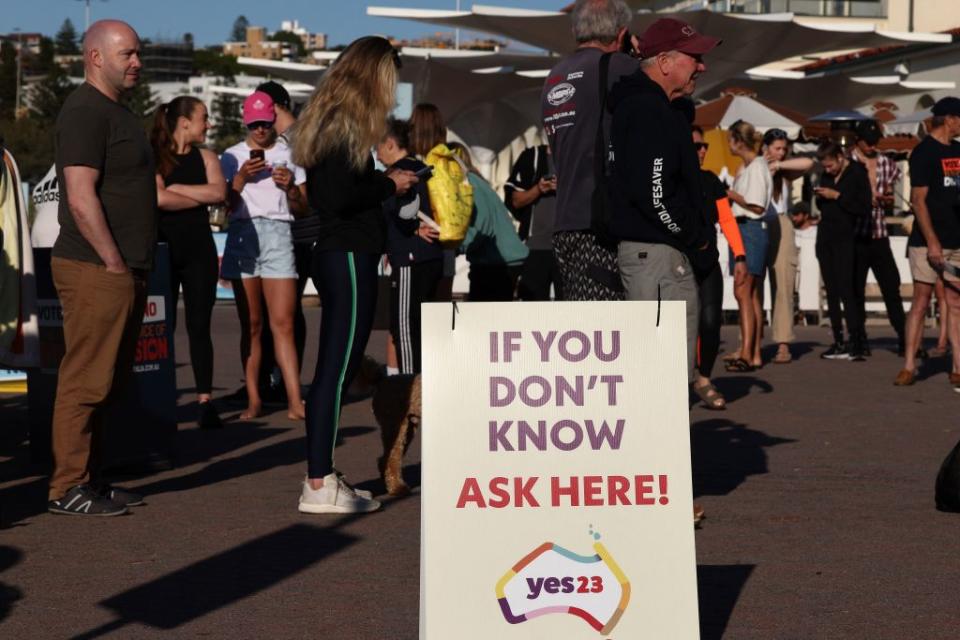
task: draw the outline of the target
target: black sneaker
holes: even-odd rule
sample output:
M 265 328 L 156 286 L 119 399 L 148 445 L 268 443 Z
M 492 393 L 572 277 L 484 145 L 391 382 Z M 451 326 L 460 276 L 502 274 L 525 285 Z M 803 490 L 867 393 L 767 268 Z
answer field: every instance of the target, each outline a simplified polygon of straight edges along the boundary
M 850 360 L 850 353 L 846 345 L 842 343 L 837 342 L 819 356 L 823 359 L 838 360 Z
M 61 498 L 48 502 L 48 512 L 55 514 L 106 517 L 127 514 L 127 506 L 102 495 L 89 485 L 79 485 L 72 488 Z
M 141 506 L 145 504 L 144 498 L 142 495 L 105 483 L 101 483 L 93 486 L 100 496 L 111 500 L 117 503 L 128 507 L 135 506 Z
M 869 355 L 868 350 L 861 342 L 856 341 L 851 344 L 848 352 L 849 360 L 859 362 L 865 361 Z
M 216 409 L 211 401 L 207 401 L 199 404 L 199 414 L 197 422 L 200 429 L 220 429 L 224 426 L 220 419 Z

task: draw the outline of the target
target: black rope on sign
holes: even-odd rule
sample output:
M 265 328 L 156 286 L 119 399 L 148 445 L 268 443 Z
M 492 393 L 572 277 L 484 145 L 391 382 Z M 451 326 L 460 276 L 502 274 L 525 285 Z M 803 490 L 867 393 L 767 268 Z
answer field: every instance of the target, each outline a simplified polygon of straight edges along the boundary
M 455 330 L 456 326 L 456 315 L 460 312 L 456 301 L 452 301 L 452 330 Z
M 660 285 L 658 282 L 657 295 L 657 310 L 656 323 L 656 327 L 659 327 L 660 321 L 661 299 L 661 290 Z

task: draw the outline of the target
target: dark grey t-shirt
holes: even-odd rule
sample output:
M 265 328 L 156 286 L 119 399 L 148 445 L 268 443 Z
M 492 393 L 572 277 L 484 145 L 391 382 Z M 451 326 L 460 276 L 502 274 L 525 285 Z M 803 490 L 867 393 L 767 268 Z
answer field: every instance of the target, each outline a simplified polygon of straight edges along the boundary
M 157 212 L 155 168 L 152 150 L 140 119 L 125 107 L 111 100 L 85 81 L 68 97 L 56 121 L 56 169 L 61 191 L 58 216 L 61 229 L 52 252 L 53 256 L 98 264 L 103 264 L 99 255 L 81 234 L 69 209 L 67 185 L 63 178 L 63 168 L 70 166 L 87 166 L 101 171 L 96 191 L 101 202 L 109 229 L 127 266 L 131 268 L 151 269 L 157 236 Z
M 590 228 L 590 202 L 594 184 L 593 171 L 594 154 L 597 126 L 600 116 L 600 97 L 598 93 L 599 63 L 603 52 L 595 48 L 584 48 L 561 60 L 551 71 L 545 83 L 541 101 L 544 127 L 549 140 L 557 167 L 558 187 L 556 202 L 555 231 L 586 230 Z M 640 63 L 626 54 L 616 53 L 611 57 L 608 75 L 608 89 L 621 77 L 632 73 L 638 69 Z

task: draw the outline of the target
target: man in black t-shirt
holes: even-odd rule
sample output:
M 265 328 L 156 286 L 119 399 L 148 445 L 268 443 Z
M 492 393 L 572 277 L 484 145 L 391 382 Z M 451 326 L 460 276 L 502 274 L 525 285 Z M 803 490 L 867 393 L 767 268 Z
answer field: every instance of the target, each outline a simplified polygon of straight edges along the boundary
M 923 320 L 937 279 L 944 278 L 949 317 L 948 332 L 952 350 L 952 367 L 949 379 L 954 389 L 960 391 L 960 279 L 948 271 L 946 266 L 960 267 L 960 143 L 954 140 L 960 133 L 960 98 L 946 97 L 937 102 L 932 109 L 933 119 L 929 134 L 913 151 L 910 157 L 911 199 L 916 218 L 908 249 L 914 285 L 914 294 L 906 325 L 905 365 L 893 383 L 898 386 L 913 384 L 916 372 L 916 355 L 922 338 Z
M 518 298 L 528 301 L 550 301 L 550 290 L 553 286 L 556 300 L 563 300 L 562 288 L 552 242 L 552 238 L 556 215 L 557 176 L 552 154 L 547 144 L 525 149 L 519 156 L 504 187 L 506 204 L 520 224 L 519 235 L 526 243 L 530 251 L 522 270 L 518 286 Z
M 62 194 L 59 211 L 60 233 L 52 251 L 51 273 L 62 305 L 65 354 L 60 366 L 52 429 L 54 467 L 50 483 L 48 510 L 53 513 L 94 516 L 121 515 L 143 498 L 98 481 L 102 428 L 100 417 L 121 384 L 130 377 L 146 299 L 146 275 L 152 265 L 157 233 L 157 211 L 155 169 L 151 148 L 139 118 L 119 103 L 122 94 L 136 85 L 141 67 L 139 38 L 134 30 L 123 22 L 106 20 L 93 23 L 83 38 L 85 81 L 68 97 L 56 121 L 56 168 Z

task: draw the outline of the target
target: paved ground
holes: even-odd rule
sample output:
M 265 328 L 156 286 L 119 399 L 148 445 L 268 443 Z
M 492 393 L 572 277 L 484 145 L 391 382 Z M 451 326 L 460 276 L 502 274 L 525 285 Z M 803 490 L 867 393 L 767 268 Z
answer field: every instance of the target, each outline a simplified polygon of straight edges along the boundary
M 94 521 L 45 515 L 44 470 L 29 465 L 24 397 L 0 397 L 0 638 L 252 638 L 411 639 L 417 637 L 419 496 L 388 502 L 382 513 L 358 518 L 302 517 L 295 510 L 303 464 L 303 430 L 280 411 L 255 422 L 238 423 L 235 409 L 223 412 L 232 420 L 222 432 L 200 432 L 190 424 L 192 375 L 184 365 L 180 369 L 180 467 L 126 482 L 149 495 L 149 504 L 127 517 Z M 880 342 L 870 363 L 827 363 L 815 357 L 827 333 L 818 329 L 801 329 L 798 362 L 746 375 L 718 374 L 718 384 L 732 402 L 727 412 L 692 411 L 695 490 L 709 517 L 697 535 L 702 636 L 706 639 L 921 639 L 957 638 L 960 621 L 956 586 L 960 580 L 960 516 L 939 513 L 933 509 L 933 482 L 939 463 L 960 436 L 959 397 L 948 388 L 943 362 L 931 363 L 922 382 L 903 390 L 890 384 L 898 368 L 889 339 Z M 361 487 L 383 491 L 374 467 L 380 444 L 367 401 L 346 407 L 337 464 Z M 215 310 L 218 396 L 238 386 L 237 325 L 232 307 Z M 407 461 L 407 480 L 419 480 L 419 451 L 415 445 Z M 376 333 L 369 352 L 381 359 L 385 335 Z M 308 326 L 317 327 L 319 313 L 311 308 Z M 315 335 L 312 331 L 307 354 L 315 353 Z M 180 334 L 177 353 L 187 353 Z

